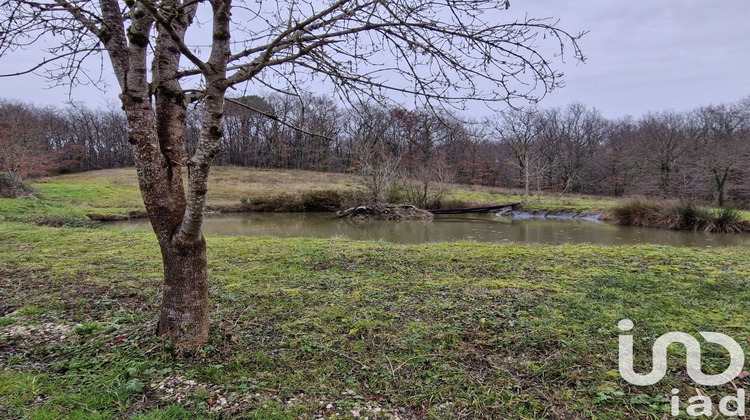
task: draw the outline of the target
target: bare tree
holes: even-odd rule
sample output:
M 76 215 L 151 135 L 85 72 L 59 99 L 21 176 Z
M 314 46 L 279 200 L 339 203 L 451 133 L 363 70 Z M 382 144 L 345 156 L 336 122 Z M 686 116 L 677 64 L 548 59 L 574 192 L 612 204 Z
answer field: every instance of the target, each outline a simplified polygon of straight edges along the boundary
M 685 115 L 670 111 L 659 113 L 649 113 L 639 120 L 638 139 L 639 148 L 641 157 L 646 164 L 645 172 L 648 179 L 652 178 L 648 174 L 656 173 L 658 178 L 658 190 L 663 197 L 668 197 L 673 192 L 675 175 L 679 167 L 680 160 L 688 149 L 687 134 Z
M 631 118 L 627 117 L 612 122 L 605 141 L 600 161 L 604 174 L 603 178 L 604 186 L 600 189 L 609 193 L 616 197 L 622 196 L 626 193 L 637 177 L 635 141 L 637 128 L 635 123 Z
M 725 206 L 726 189 L 733 176 L 739 173 L 740 165 L 746 161 L 750 154 L 750 148 L 746 143 L 743 133 L 744 126 L 747 122 L 739 106 L 725 106 L 710 106 L 700 108 L 693 113 L 694 137 L 694 147 L 692 159 L 701 172 L 710 179 L 716 205 Z
M 511 109 L 500 114 L 498 118 L 488 123 L 501 143 L 510 149 L 513 156 L 513 166 L 517 167 L 519 171 L 518 177 L 521 185 L 523 185 L 525 201 L 529 201 L 531 184 L 534 177 L 534 171 L 538 168 L 541 157 L 539 151 L 539 131 L 540 127 L 537 110 Z
M 25 190 L 23 182 L 26 177 L 37 175 L 43 175 L 55 170 L 59 164 L 60 153 L 49 149 L 46 137 L 41 125 L 41 117 L 33 107 L 18 103 L 4 102 L 0 103 L 0 174 L 5 173 L 9 182 L 8 191 L 0 191 L 0 196 L 6 196 L 14 198 L 22 194 Z
M 608 122 L 604 119 L 596 109 L 589 108 L 580 103 L 572 103 L 563 109 L 555 108 L 540 113 L 539 120 L 540 124 L 538 129 L 547 150 L 549 170 L 554 170 L 562 186 L 562 193 L 572 190 L 580 190 L 583 175 L 592 163 L 597 152 L 602 145 L 606 136 Z
M 391 110 L 371 104 L 361 104 L 353 110 L 348 129 L 348 134 L 352 140 L 352 163 L 356 171 L 360 176 L 364 185 L 370 192 L 372 201 L 376 204 L 384 202 L 386 193 L 403 175 L 402 160 L 407 151 L 397 134 L 396 125 Z
M 444 154 L 439 152 L 432 154 L 430 159 L 419 165 L 413 166 L 403 180 L 403 185 L 409 200 L 412 204 L 422 208 L 438 208 L 448 190 L 446 185 L 453 180 L 450 166 L 447 162 Z
M 220 151 L 226 90 L 247 83 L 296 96 L 310 84 L 332 83 L 341 97 L 394 98 L 401 94 L 414 95 L 432 107 L 444 102 L 460 105 L 468 100 L 501 103 L 518 98 L 536 100 L 558 84 L 560 74 L 552 68 L 553 61 L 540 53 L 549 41 L 558 51 L 570 47 L 575 58 L 582 58 L 574 36 L 557 27 L 555 22 L 533 19 L 502 24 L 506 0 L 361 0 L 250 2 L 218 0 L 6 0 L 0 6 L 0 55 L 7 56 L 15 50 L 48 46 L 49 58 L 16 75 L 46 68 L 57 82 L 76 83 L 97 78 L 85 61 L 105 52 L 121 90 L 120 99 L 128 121 L 128 139 L 133 148 L 140 190 L 163 256 L 165 286 L 157 333 L 176 342 L 197 346 L 208 341 L 209 316 L 206 246 L 201 229 L 204 214 L 209 168 Z M 197 102 L 202 110 L 200 138 L 192 156 L 184 153 L 187 106 Z M 200 30 L 197 20 L 212 22 L 210 30 Z M 202 38 L 204 46 L 192 45 L 186 40 Z M 188 170 L 187 186 L 182 185 L 182 170 Z

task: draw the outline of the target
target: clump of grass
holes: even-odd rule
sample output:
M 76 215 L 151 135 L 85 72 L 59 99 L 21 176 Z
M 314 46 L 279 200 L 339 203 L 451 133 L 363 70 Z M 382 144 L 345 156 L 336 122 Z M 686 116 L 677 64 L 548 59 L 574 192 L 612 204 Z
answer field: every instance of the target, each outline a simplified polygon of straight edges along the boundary
M 655 227 L 658 223 L 661 217 L 661 207 L 658 203 L 642 198 L 633 198 L 612 209 L 607 215 L 607 219 L 619 225 L 642 227 Z
M 695 203 L 687 201 L 680 201 L 674 203 L 665 205 L 661 210 L 661 224 L 666 228 L 676 230 L 708 230 L 711 224 L 712 214 L 709 209 L 699 207 Z
M 750 226 L 742 217 L 738 210 L 728 208 L 710 209 L 697 206 L 694 202 L 681 201 L 668 206 L 664 210 L 663 215 L 665 222 L 667 228 L 678 230 L 692 230 L 697 231 L 730 233 L 747 231 Z
M 44 311 L 38 307 L 34 305 L 25 305 L 18 309 L 17 313 L 21 315 L 28 316 L 40 314 Z
M 8 173 L 0 173 L 0 198 L 16 198 L 30 195 L 36 192 L 35 190 L 25 183 L 13 178 Z
M 724 232 L 735 232 L 750 231 L 750 223 L 744 219 L 741 213 L 737 209 L 729 208 L 723 208 L 714 211 L 713 222 L 715 226 L 715 231 Z
M 606 219 L 620 225 L 679 230 L 691 230 L 695 231 L 728 233 L 750 231 L 750 224 L 742 216 L 739 211 L 729 208 L 712 209 L 699 206 L 691 201 L 665 201 L 661 202 L 648 200 L 643 198 L 633 198 L 610 210 Z
M 87 322 L 76 328 L 75 328 L 74 332 L 78 335 L 82 336 L 86 336 L 91 335 L 97 332 L 101 329 L 101 325 L 97 323 L 93 322 Z
M 351 201 L 350 196 L 347 192 L 339 190 L 314 190 L 301 193 L 301 204 L 305 211 L 337 211 L 345 207 L 347 202 Z
M 315 190 L 293 193 L 285 192 L 273 195 L 262 195 L 250 197 L 242 197 L 241 202 L 242 210 L 247 211 L 276 212 L 302 212 L 337 211 L 360 204 L 367 201 L 364 192 L 357 190 L 345 191 L 347 190 L 334 190 Z
M 394 185 L 390 188 L 389 188 L 386 194 L 386 201 L 389 203 L 403 203 L 408 201 L 408 193 L 406 189 L 402 186 L 398 185 Z

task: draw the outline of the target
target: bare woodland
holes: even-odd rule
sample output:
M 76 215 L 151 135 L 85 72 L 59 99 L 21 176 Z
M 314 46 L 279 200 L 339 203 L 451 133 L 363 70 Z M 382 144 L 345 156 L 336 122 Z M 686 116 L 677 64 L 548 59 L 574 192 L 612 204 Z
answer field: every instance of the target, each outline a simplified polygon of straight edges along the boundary
M 687 112 L 652 112 L 637 118 L 605 119 L 593 109 L 578 103 L 563 109 L 528 108 L 494 113 L 491 118 L 467 120 L 458 112 L 409 109 L 362 103 L 354 110 L 329 96 L 306 96 L 304 102 L 294 97 L 276 94 L 237 99 L 251 104 L 255 111 L 228 101 L 223 123 L 221 150 L 214 162 L 227 165 L 359 173 L 375 201 L 383 199 L 394 179 L 407 180 L 410 201 L 427 206 L 441 181 L 519 189 L 532 200 L 538 192 L 566 192 L 618 196 L 641 195 L 665 198 L 689 198 L 721 205 L 729 203 L 743 207 L 750 205 L 750 99 L 731 104 L 703 107 Z M 77 104 L 59 109 L 5 101 L 0 103 L 0 119 L 6 130 L 21 124 L 24 131 L 16 130 L 2 138 L 13 139 L 15 150 L 1 145 L 4 155 L 24 156 L 19 147 L 30 150 L 22 176 L 132 166 L 134 159 L 127 140 L 127 122 L 123 112 L 115 108 L 91 110 Z M 200 137 L 200 110 L 192 107 L 187 111 L 184 153 L 194 153 Z M 18 166 L 7 165 L 2 170 L 12 173 Z M 24 159 L 7 160 L 22 163 Z

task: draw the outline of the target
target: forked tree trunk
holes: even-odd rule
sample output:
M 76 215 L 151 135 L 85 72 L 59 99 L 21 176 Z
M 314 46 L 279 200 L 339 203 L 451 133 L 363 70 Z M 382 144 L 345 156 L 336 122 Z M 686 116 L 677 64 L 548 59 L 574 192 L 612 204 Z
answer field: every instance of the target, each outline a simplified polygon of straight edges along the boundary
M 157 134 L 155 113 L 149 104 L 135 103 L 124 98 L 125 108 L 129 124 L 129 141 L 133 146 L 141 193 L 149 217 L 161 249 L 164 272 L 164 290 L 157 331 L 158 335 L 172 342 L 193 347 L 206 344 L 209 334 L 209 313 L 206 244 L 198 226 L 196 234 L 188 237 L 181 234 L 187 203 L 181 173 L 181 163 L 173 160 L 174 155 L 165 149 L 167 142 L 161 141 Z
M 127 35 L 130 42 L 126 43 L 123 32 L 113 33 L 107 46 L 123 92 L 120 96 L 128 121 L 128 139 L 133 148 L 141 193 L 147 212 L 161 249 L 164 272 L 164 290 L 157 331 L 158 335 L 177 344 L 196 347 L 206 343 L 209 335 L 209 315 L 206 244 L 201 231 L 208 168 L 218 149 L 220 130 L 213 136 L 201 139 L 198 155 L 188 160 L 183 153 L 186 107 L 185 97 L 176 75 L 179 68 L 180 52 L 173 38 L 183 36 L 195 13 L 196 4 L 186 7 L 183 14 L 171 21 L 173 33 L 167 35 L 159 25 L 153 53 L 152 82 L 148 82 L 147 60 L 149 52 L 149 39 L 155 20 L 146 3 L 138 2 Z M 112 21 L 110 26 L 116 27 L 121 19 L 119 7 L 114 0 L 102 0 Z M 187 198 L 182 179 L 183 168 L 188 165 L 189 187 Z M 215 116 L 211 127 L 221 127 L 221 112 L 214 112 Z M 228 2 L 218 6 L 228 23 Z M 164 0 L 162 4 L 176 9 L 180 3 L 175 0 Z M 212 97 L 210 102 L 224 103 L 222 95 L 218 100 Z M 123 46 L 127 46 L 127 54 L 122 54 Z M 225 77 L 224 72 L 215 77 Z M 204 123 L 204 138 L 207 130 Z

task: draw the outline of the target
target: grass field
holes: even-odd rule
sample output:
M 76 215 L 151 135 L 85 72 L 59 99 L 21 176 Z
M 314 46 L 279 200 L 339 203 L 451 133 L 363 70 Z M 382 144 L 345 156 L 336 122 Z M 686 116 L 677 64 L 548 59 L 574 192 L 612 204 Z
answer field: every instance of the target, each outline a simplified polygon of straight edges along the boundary
M 718 399 L 750 384 L 748 376 L 721 387 L 696 387 L 684 372 L 684 348 L 671 347 L 668 375 L 656 385 L 636 388 L 620 378 L 617 368 L 618 321 L 627 317 L 635 322 L 637 372 L 651 368 L 651 345 L 658 336 L 669 331 L 720 331 L 734 338 L 747 350 L 750 331 L 749 251 L 737 248 L 603 247 L 584 245 L 492 245 L 469 242 L 411 245 L 329 239 L 292 239 L 233 237 L 208 237 L 212 311 L 212 335 L 209 344 L 195 353 L 177 349 L 153 337 L 161 287 L 161 264 L 154 234 L 85 228 L 55 228 L 17 221 L 0 222 L 0 418 L 67 419 L 321 418 L 464 419 L 668 419 L 670 390 L 679 389 L 683 404 L 697 392 Z M 54 178 L 33 185 L 45 194 L 39 200 L 0 200 L 0 212 L 7 217 L 73 217 L 96 211 L 113 212 L 139 209 L 137 188 L 127 170 Z M 703 370 L 712 374 L 724 370 L 728 358 L 719 346 L 704 345 Z M 219 186 L 211 198 L 219 202 L 273 186 Z M 460 192 L 498 198 L 493 191 Z M 334 179 L 343 188 L 351 188 L 342 177 Z

